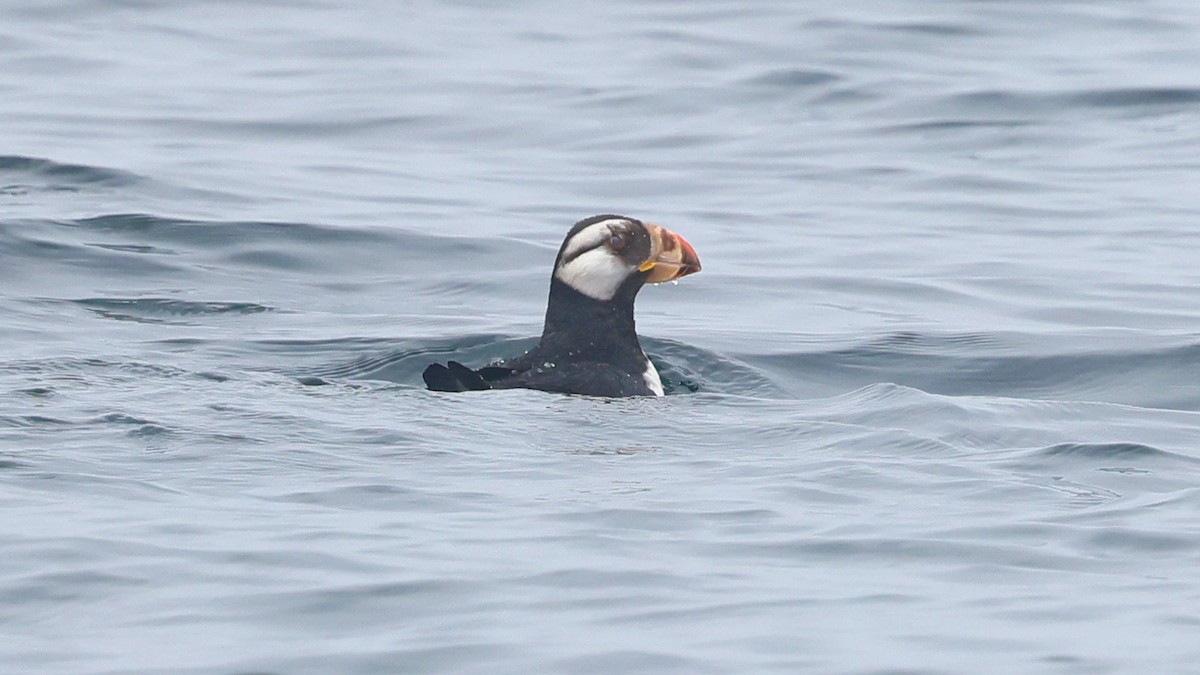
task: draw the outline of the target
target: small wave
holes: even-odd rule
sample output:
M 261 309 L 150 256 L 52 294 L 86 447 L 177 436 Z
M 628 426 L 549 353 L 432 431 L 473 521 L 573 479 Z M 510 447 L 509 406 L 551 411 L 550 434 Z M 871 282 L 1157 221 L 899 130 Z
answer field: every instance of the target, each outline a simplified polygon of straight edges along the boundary
M 178 255 L 178 252 L 170 249 L 166 249 L 149 245 L 137 244 L 116 244 L 94 243 L 88 243 L 87 245 L 103 249 L 117 252 L 146 254 L 169 255 Z
M 92 423 L 101 424 L 134 425 L 139 426 L 153 423 L 149 420 L 122 413 L 109 413 L 98 416 L 90 420 Z
M 77 219 L 56 220 L 40 219 L 0 221 L 0 281 L 55 278 L 63 288 L 95 288 L 93 278 L 105 278 L 111 286 L 145 288 L 147 279 L 154 279 L 151 288 L 176 290 L 210 285 L 214 271 L 226 272 L 243 279 L 267 273 L 284 272 L 299 275 L 306 284 L 342 293 L 387 275 L 409 282 L 410 292 L 434 297 L 460 293 L 461 289 L 439 289 L 447 260 L 511 260 L 511 268 L 524 274 L 531 243 L 505 237 L 473 238 L 432 234 L 422 229 L 344 227 L 301 222 L 247 221 L 211 221 L 173 218 L 143 213 L 116 213 Z M 492 268 L 492 282 L 505 271 Z
M 33 191 L 77 191 L 85 188 L 130 186 L 143 181 L 142 177 L 123 171 L 95 166 L 59 163 L 47 159 L 21 156 L 0 156 L 0 194 L 22 194 Z
M 1109 109 L 1192 106 L 1200 102 L 1200 88 L 1180 87 L 1129 87 L 1123 88 L 1096 89 L 1073 92 L 1043 92 L 1019 90 L 981 90 L 949 95 L 942 101 L 941 108 L 951 110 L 958 109 L 1022 123 L 1030 123 L 1037 115 L 1058 110 L 1064 111 L 1081 107 Z
M 947 133 L 985 129 L 1009 129 L 1030 126 L 1032 122 L 1021 120 L 993 119 L 937 119 L 909 123 L 884 125 L 877 128 L 878 132 L 882 134 L 929 133 Z
M 1142 555 L 1149 553 L 1164 555 L 1190 555 L 1197 547 L 1196 538 L 1190 533 L 1184 533 L 1159 529 L 1141 529 L 1130 527 L 1106 527 L 1094 532 L 1088 537 L 1090 544 L 1098 550 L 1110 552 L 1118 551 L 1135 552 Z
M 820 86 L 840 81 L 844 79 L 837 74 L 827 71 L 797 68 L 789 68 L 775 70 L 754 76 L 747 80 L 747 84 L 767 87 L 792 88 Z
M 982 333 L 929 334 L 912 331 L 898 331 L 870 339 L 861 345 L 848 350 L 849 353 L 870 354 L 895 353 L 932 353 L 949 351 L 955 353 L 976 352 L 980 350 L 1002 348 L 1006 341 L 998 334 Z
M 1062 443 L 1038 450 L 1037 454 L 1047 457 L 1073 457 L 1098 459 L 1138 458 L 1136 459 L 1175 457 L 1174 454 L 1152 446 L 1135 443 Z
M 130 378 L 153 377 L 174 378 L 196 376 L 191 371 L 161 363 L 151 363 L 140 361 L 122 361 L 97 358 L 82 358 L 67 357 L 63 358 L 28 359 L 0 362 L 0 373 L 41 376 L 61 376 L 72 377 L 84 373 L 94 374 L 105 373 L 118 378 Z
M 43 415 L 21 415 L 13 416 L 5 415 L 0 417 L 0 426 L 15 428 L 38 427 L 50 427 L 68 425 L 72 423 L 69 420 Z
M 16 460 L 7 458 L 0 458 L 0 470 L 26 469 L 32 467 L 33 465 Z
M 1161 339 L 1158 344 L 1109 342 L 1097 350 L 1094 339 L 1084 340 L 1065 335 L 1034 341 L 1022 336 L 997 333 L 942 335 L 905 332 L 875 337 L 847 347 L 764 355 L 738 355 L 746 362 L 763 368 L 790 390 L 807 397 L 825 397 L 884 381 L 909 386 L 932 394 L 1096 401 L 1181 410 L 1200 410 L 1200 396 L 1190 375 L 1200 361 L 1200 345 L 1185 336 Z
M 1155 470 L 1165 471 L 1164 467 L 1195 466 L 1200 463 L 1200 459 L 1147 444 L 1128 441 L 1120 442 L 1065 442 L 1023 451 L 1008 462 L 1010 466 L 1024 471 L 1070 473 L 1073 468 L 1093 469 L 1103 472 L 1130 475 L 1146 474 Z M 1089 485 L 1086 489 L 1094 491 L 1100 489 Z
M 177 321 L 168 321 L 165 317 L 185 317 L 208 316 L 231 314 L 240 315 L 253 314 L 274 311 L 274 308 L 254 303 L 238 302 L 200 302 L 163 298 L 86 298 L 69 301 L 103 317 L 116 320 L 149 323 L 182 323 Z
M 1178 87 L 1132 87 L 1128 88 L 1100 89 L 1082 92 L 1070 96 L 1070 100 L 1077 104 L 1101 108 L 1111 108 L 1188 105 L 1200 103 L 1200 88 Z
M 28 388 L 15 390 L 13 393 L 36 398 L 49 398 L 55 395 L 55 391 L 52 387 L 44 386 L 37 386 Z
M 113 235 L 137 235 L 137 243 L 145 245 L 147 239 L 157 242 L 170 242 L 178 244 L 237 246 L 252 242 L 310 242 L 316 244 L 350 244 L 357 246 L 383 243 L 403 233 L 362 228 L 346 228 L 302 222 L 268 221 L 217 221 L 174 218 L 145 213 L 113 213 L 71 220 L 55 221 L 58 226 L 76 230 Z
M 876 25 L 876 28 L 893 32 L 921 35 L 928 35 L 945 37 L 970 36 L 978 36 L 986 34 L 986 31 L 979 27 L 958 23 L 936 22 L 896 22 Z

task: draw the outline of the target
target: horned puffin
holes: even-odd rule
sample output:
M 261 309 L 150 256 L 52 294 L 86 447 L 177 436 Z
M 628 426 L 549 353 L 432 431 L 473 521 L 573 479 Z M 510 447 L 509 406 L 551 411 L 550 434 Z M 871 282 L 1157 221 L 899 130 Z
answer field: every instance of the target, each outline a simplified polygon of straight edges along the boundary
M 607 397 L 662 396 L 664 392 L 658 372 L 641 348 L 635 329 L 634 300 L 645 283 L 662 283 L 701 271 L 700 261 L 693 247 L 683 238 L 661 226 L 620 215 L 604 214 L 583 219 L 570 228 L 558 252 L 551 277 L 544 327 L 539 343 L 525 354 L 474 370 L 455 361 L 431 364 L 423 372 L 424 381 L 430 390 L 454 392 L 473 390 L 525 388 L 553 392 Z

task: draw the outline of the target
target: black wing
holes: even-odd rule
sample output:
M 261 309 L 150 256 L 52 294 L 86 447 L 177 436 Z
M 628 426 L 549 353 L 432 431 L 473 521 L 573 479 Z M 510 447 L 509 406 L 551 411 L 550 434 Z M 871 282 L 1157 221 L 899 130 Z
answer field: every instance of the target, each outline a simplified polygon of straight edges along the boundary
M 430 390 L 452 392 L 485 390 L 493 388 L 492 382 L 511 375 L 513 371 L 507 368 L 499 367 L 487 367 L 477 370 L 473 370 L 455 361 L 449 361 L 445 366 L 436 363 L 429 366 L 425 369 L 422 375 L 424 381 Z

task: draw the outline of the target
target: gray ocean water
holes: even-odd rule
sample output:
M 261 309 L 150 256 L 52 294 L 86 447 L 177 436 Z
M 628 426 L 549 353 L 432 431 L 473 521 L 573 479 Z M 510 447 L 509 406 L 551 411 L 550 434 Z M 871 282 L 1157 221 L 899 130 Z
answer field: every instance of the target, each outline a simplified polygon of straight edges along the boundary
M 1200 6 L 1190 0 L 769 2 L 448 3 L 16 0 L 0 3 L 0 668 L 11 673 L 1168 673 L 1200 670 Z M 553 254 L 573 221 L 608 211 L 658 222 L 686 236 L 703 258 L 703 273 L 641 293 L 638 328 L 672 395 L 613 401 L 523 391 L 447 395 L 423 390 L 420 369 L 448 357 L 475 365 L 525 349 L 539 333 Z

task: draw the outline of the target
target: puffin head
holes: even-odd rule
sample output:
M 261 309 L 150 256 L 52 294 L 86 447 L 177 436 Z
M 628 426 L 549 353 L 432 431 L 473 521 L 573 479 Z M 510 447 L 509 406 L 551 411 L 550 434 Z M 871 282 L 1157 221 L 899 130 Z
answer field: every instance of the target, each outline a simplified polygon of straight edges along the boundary
M 553 273 L 555 278 L 583 295 L 602 302 L 609 301 L 623 290 L 633 296 L 646 283 L 660 283 L 677 279 L 701 270 L 700 261 L 693 247 L 680 236 L 658 225 L 623 216 L 606 214 L 581 220 L 572 227 L 560 248 Z

